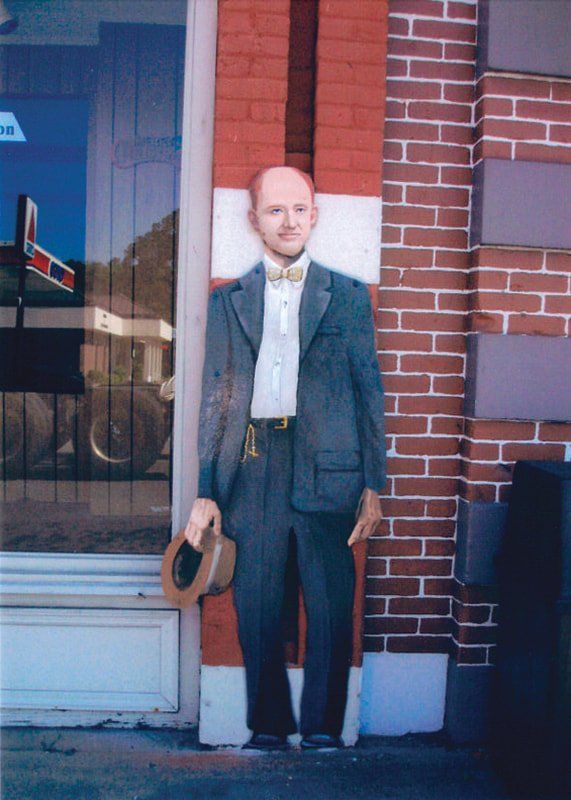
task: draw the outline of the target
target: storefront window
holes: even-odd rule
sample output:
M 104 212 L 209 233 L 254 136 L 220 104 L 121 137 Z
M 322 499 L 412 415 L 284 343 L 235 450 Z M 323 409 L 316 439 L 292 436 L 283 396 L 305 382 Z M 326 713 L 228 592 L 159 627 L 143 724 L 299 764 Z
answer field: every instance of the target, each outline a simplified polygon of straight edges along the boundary
M 91 553 L 162 553 L 170 536 L 176 282 L 186 7 L 188 0 L 19 0 L 6 0 L 6 7 L 18 24 L 12 32 L 0 36 L 0 472 L 4 551 Z

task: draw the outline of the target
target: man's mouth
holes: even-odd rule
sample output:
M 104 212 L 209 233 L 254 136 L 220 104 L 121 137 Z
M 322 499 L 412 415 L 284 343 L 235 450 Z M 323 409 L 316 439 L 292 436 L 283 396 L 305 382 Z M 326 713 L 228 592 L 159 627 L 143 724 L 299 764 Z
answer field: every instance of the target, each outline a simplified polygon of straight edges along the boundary
M 281 237 L 279 238 L 286 239 L 295 239 L 299 237 L 299 233 L 282 233 L 278 235 Z

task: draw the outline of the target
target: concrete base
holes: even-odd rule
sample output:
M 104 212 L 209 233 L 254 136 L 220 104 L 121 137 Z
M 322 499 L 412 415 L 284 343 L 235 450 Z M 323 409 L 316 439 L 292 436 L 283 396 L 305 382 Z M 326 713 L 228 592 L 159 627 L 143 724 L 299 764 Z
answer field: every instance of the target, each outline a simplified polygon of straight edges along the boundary
M 490 666 L 459 665 L 452 658 L 449 663 L 446 699 L 445 730 L 455 744 L 460 744 L 487 741 L 489 734 L 492 687 L 494 668 Z
M 446 684 L 447 654 L 366 653 L 364 657 L 361 708 L 361 734 L 400 735 L 412 732 L 433 732 L 442 729 L 444 715 Z
M 251 733 L 246 724 L 246 686 L 245 671 L 244 667 L 211 666 L 203 665 L 201 672 L 201 688 L 199 730 L 199 739 L 202 744 L 217 745 L 242 745 L 250 738 Z M 342 735 L 346 745 L 354 745 L 359 734 L 359 709 L 361 685 L 361 668 L 352 667 L 350 674 L 347 707 Z M 288 670 L 295 717 L 299 720 L 299 711 L 303 681 L 303 669 L 292 668 Z M 300 737 L 297 733 L 288 738 L 293 745 L 299 742 Z

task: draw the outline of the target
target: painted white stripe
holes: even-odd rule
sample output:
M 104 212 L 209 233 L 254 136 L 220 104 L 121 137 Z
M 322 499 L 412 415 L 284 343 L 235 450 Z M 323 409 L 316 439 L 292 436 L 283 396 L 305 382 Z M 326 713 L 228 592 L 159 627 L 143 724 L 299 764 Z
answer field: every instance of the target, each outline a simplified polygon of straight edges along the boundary
M 246 725 L 246 682 L 244 667 L 212 666 L 203 665 L 201 669 L 201 689 L 199 727 L 200 743 L 214 745 L 241 745 L 249 739 L 251 734 Z M 359 730 L 359 708 L 361 685 L 361 668 L 351 667 L 347 706 L 342 734 L 345 744 L 352 745 L 357 741 Z M 295 717 L 299 719 L 300 700 L 303 683 L 303 669 L 292 668 L 288 671 Z M 290 742 L 299 743 L 300 735 L 289 736 Z
M 312 234 L 307 249 L 313 259 L 327 266 L 370 284 L 378 284 L 380 268 L 381 226 L 382 205 L 380 197 L 325 194 L 319 194 L 315 197 L 319 212 L 318 222 Z M 215 188 L 213 202 L 212 241 L 212 278 L 233 279 L 241 276 L 262 257 L 261 241 L 246 219 L 250 201 L 247 190 L 224 188 Z
M 371 653 L 366 653 L 364 657 L 360 732 L 364 734 L 401 735 L 411 732 L 432 732 L 443 728 L 448 655 L 443 654 Z

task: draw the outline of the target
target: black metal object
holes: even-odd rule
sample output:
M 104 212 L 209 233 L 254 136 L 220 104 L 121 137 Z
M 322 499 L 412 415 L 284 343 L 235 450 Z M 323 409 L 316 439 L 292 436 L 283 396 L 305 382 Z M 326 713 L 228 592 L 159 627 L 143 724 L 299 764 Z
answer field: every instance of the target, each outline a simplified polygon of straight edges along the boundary
M 498 767 L 512 788 L 524 795 L 536 797 L 548 792 L 558 797 L 571 797 L 571 463 L 531 461 L 523 461 L 516 464 L 508 513 L 506 537 L 499 564 L 500 590 L 498 655 L 495 691 L 493 744 Z

